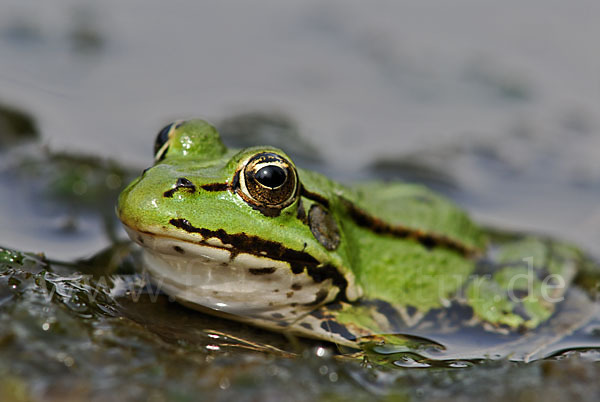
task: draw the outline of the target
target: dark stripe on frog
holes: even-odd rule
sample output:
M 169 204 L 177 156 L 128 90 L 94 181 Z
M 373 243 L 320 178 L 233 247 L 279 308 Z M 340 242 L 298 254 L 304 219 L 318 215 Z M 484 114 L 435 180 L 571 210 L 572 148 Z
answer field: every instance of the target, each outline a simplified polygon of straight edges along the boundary
M 300 192 L 301 196 L 305 197 L 318 203 L 327 208 L 329 207 L 329 201 L 324 197 L 317 193 L 314 193 L 309 191 L 303 186 L 301 186 Z
M 329 333 L 333 333 L 338 334 L 347 340 L 351 341 L 355 341 L 356 337 L 344 326 L 336 321 L 330 320 L 326 320 L 321 323 L 321 328 Z
M 322 303 L 327 297 L 329 292 L 328 291 L 324 289 L 320 289 L 317 293 L 314 301 L 307 303 L 303 305 L 310 306 L 316 306 Z
M 210 184 L 205 184 L 200 186 L 202 189 L 211 192 L 220 192 L 229 190 L 230 188 L 228 183 L 208 183 Z
M 178 178 L 174 188 L 171 189 L 164 192 L 164 197 L 166 197 L 171 198 L 175 192 L 181 189 L 185 190 L 191 193 L 193 193 L 197 190 L 195 186 L 191 181 L 186 178 L 182 177 L 183 178 Z
M 419 243 L 429 250 L 438 247 L 445 248 L 459 253 L 466 256 L 476 255 L 478 251 L 443 235 L 429 233 L 416 229 L 408 228 L 403 226 L 390 224 L 366 212 L 345 198 L 340 199 L 351 217 L 359 226 L 364 227 L 378 234 L 389 235 L 400 238 L 411 239 Z
M 325 317 L 325 313 L 322 309 L 318 309 L 311 312 L 310 311 L 310 315 L 318 319 L 322 319 Z
M 233 182 L 231 186 L 227 183 L 210 183 L 199 186 L 204 190 L 213 192 L 227 191 L 233 188 L 234 189 L 238 186 L 239 182 L 239 172 L 237 171 Z M 301 185 L 300 188 L 301 195 L 307 198 L 317 202 L 326 207 L 328 207 L 329 203 L 327 199 L 316 193 L 311 192 L 307 190 Z M 305 220 L 306 215 L 302 206 L 300 204 L 298 214 L 298 219 Z
M 400 328 L 405 327 L 404 321 L 396 308 L 394 308 L 391 304 L 387 302 L 382 300 L 377 299 L 375 300 L 362 303 L 365 305 L 373 304 L 378 312 L 388 321 L 390 328 L 396 330 Z
M 250 268 L 249 271 L 251 274 L 256 275 L 264 275 L 271 274 L 275 272 L 275 268 L 271 267 L 266 267 L 268 268 Z
M 199 233 L 206 239 L 213 237 L 220 239 L 225 244 L 230 244 L 236 249 L 242 252 L 255 255 L 261 257 L 265 257 L 290 263 L 291 270 L 295 274 L 300 274 L 306 271 L 309 276 L 317 283 L 321 283 L 328 279 L 332 279 L 332 285 L 340 289 L 336 299 L 346 300 L 346 291 L 348 283 L 344 276 L 333 266 L 329 265 L 320 266 L 320 262 L 308 253 L 287 248 L 280 243 L 274 241 L 266 240 L 256 236 L 248 235 L 244 233 L 234 234 L 229 234 L 222 229 L 214 231 L 207 229 L 194 227 L 187 219 L 171 219 L 169 223 L 178 228 L 190 233 Z M 259 254 L 262 250 L 267 254 Z

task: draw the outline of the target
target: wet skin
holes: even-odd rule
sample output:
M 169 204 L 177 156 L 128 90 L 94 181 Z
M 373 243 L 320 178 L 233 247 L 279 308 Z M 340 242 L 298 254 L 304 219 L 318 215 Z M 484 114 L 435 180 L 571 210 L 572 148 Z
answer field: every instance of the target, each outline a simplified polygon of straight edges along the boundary
M 282 150 L 267 146 L 227 150 L 214 127 L 200 119 L 170 124 L 159 133 L 155 146 L 155 163 L 121 193 L 116 210 L 130 237 L 144 248 L 144 265 L 159 288 L 187 306 L 275 330 L 289 332 L 353 346 L 410 328 L 437 314 L 447 321 L 451 311 L 461 310 L 461 325 L 481 325 L 487 330 L 502 333 L 523 333 L 539 326 L 552 315 L 577 271 L 581 255 L 574 247 L 536 236 L 499 236 L 477 226 L 460 207 L 417 184 L 373 182 L 346 187 L 314 172 L 298 168 Z

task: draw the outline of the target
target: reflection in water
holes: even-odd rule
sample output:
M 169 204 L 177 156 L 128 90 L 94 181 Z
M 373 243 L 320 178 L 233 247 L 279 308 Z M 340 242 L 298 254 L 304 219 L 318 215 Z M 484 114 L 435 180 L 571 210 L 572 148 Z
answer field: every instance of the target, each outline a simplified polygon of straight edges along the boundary
M 593 302 L 582 292 L 576 289 L 572 289 L 553 317 L 546 323 L 535 329 L 524 334 L 518 333 L 500 334 L 487 330 L 481 325 L 469 326 L 464 323 L 471 318 L 465 316 L 463 321 L 457 316 L 453 322 L 440 321 L 432 322 L 425 321 L 416 327 L 401 331 L 403 335 L 419 336 L 412 341 L 418 345 L 411 350 L 391 345 L 372 345 L 367 348 L 367 352 L 373 352 L 371 356 L 384 355 L 378 361 L 392 361 L 395 365 L 396 358 L 404 358 L 407 354 L 421 363 L 434 365 L 438 367 L 454 367 L 459 361 L 467 361 L 472 363 L 503 359 L 528 362 L 563 354 L 573 350 L 600 348 L 600 335 L 597 331 L 600 320 L 600 311 L 598 303 Z

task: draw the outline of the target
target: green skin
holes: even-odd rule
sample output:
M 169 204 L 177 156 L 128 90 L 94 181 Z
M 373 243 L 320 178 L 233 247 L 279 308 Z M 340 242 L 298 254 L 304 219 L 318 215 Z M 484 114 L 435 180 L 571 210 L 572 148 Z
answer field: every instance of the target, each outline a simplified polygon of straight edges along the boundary
M 291 321 L 264 318 L 216 313 L 269 328 L 332 341 L 351 346 L 373 340 L 391 341 L 385 335 L 417 327 L 428 311 L 446 311 L 453 302 L 472 311 L 468 325 L 482 325 L 487 330 L 503 332 L 523 331 L 534 328 L 551 316 L 575 274 L 580 254 L 576 249 L 538 237 L 526 236 L 506 238 L 488 233 L 470 220 L 466 213 L 449 201 L 421 186 L 402 183 L 371 183 L 347 187 L 314 172 L 297 168 L 299 189 L 289 205 L 266 212 L 248 202 L 235 187 L 235 178 L 253 155 L 264 152 L 275 153 L 292 163 L 283 151 L 270 147 L 257 147 L 229 151 L 222 143 L 216 130 L 203 120 L 194 120 L 170 126 L 165 144 L 158 152 L 159 160 L 126 188 L 119 197 L 117 213 L 135 241 L 137 233 L 174 239 L 182 244 L 191 243 L 202 229 L 266 241 L 235 252 L 259 255 L 262 247 L 277 245 L 282 250 L 291 250 L 311 256 L 317 262 L 309 276 L 331 291 L 325 295 L 315 295 L 314 303 L 293 306 L 299 315 Z M 175 183 L 183 177 L 193 184 L 194 188 L 175 188 Z M 182 303 L 204 310 L 180 295 L 175 295 Z M 307 217 L 313 206 L 324 214 Z M 326 269 L 326 279 L 319 278 L 318 271 Z M 187 223 L 187 227 L 173 225 L 174 220 Z M 298 274 L 289 269 L 284 274 L 292 277 Z M 304 275 L 310 269 L 299 267 Z

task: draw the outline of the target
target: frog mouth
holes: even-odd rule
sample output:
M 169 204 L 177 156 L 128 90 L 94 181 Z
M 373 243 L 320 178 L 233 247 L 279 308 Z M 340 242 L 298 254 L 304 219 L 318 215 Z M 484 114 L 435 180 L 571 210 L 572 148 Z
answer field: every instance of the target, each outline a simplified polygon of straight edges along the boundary
M 144 228 L 136 228 L 124 223 L 124 226 L 130 238 L 146 249 L 165 255 L 179 255 L 189 259 L 204 258 L 209 260 L 218 261 L 224 265 L 242 265 L 256 275 L 270 274 L 274 269 L 285 268 L 296 275 L 306 271 L 318 282 L 330 278 L 338 285 L 343 284 L 346 288 L 346 280 L 342 277 L 335 277 L 334 273 L 322 268 L 320 262 L 307 252 L 287 248 L 279 243 L 243 233 L 237 234 L 229 234 L 221 229 L 216 231 L 194 227 L 186 219 L 172 219 L 168 222 L 176 228 L 181 230 L 167 230 L 160 226 Z M 315 267 L 322 271 L 320 275 L 315 275 Z
M 229 243 L 224 243 L 221 239 L 225 234 L 221 232 L 221 238 L 213 237 L 208 238 L 181 232 L 170 234 L 140 231 L 124 226 L 130 237 L 144 249 L 143 260 L 145 269 L 159 289 L 182 303 L 192 307 L 196 306 L 238 316 L 264 320 L 277 321 L 279 326 L 287 325 L 306 313 L 325 303 L 336 299 L 341 290 L 331 276 L 313 278 L 308 268 L 296 273 L 294 266 L 301 263 L 299 260 L 289 261 L 274 258 L 267 252 L 254 251 L 250 252 L 239 250 Z M 304 267 L 309 266 L 316 270 L 317 261 L 311 258 L 303 260 Z

